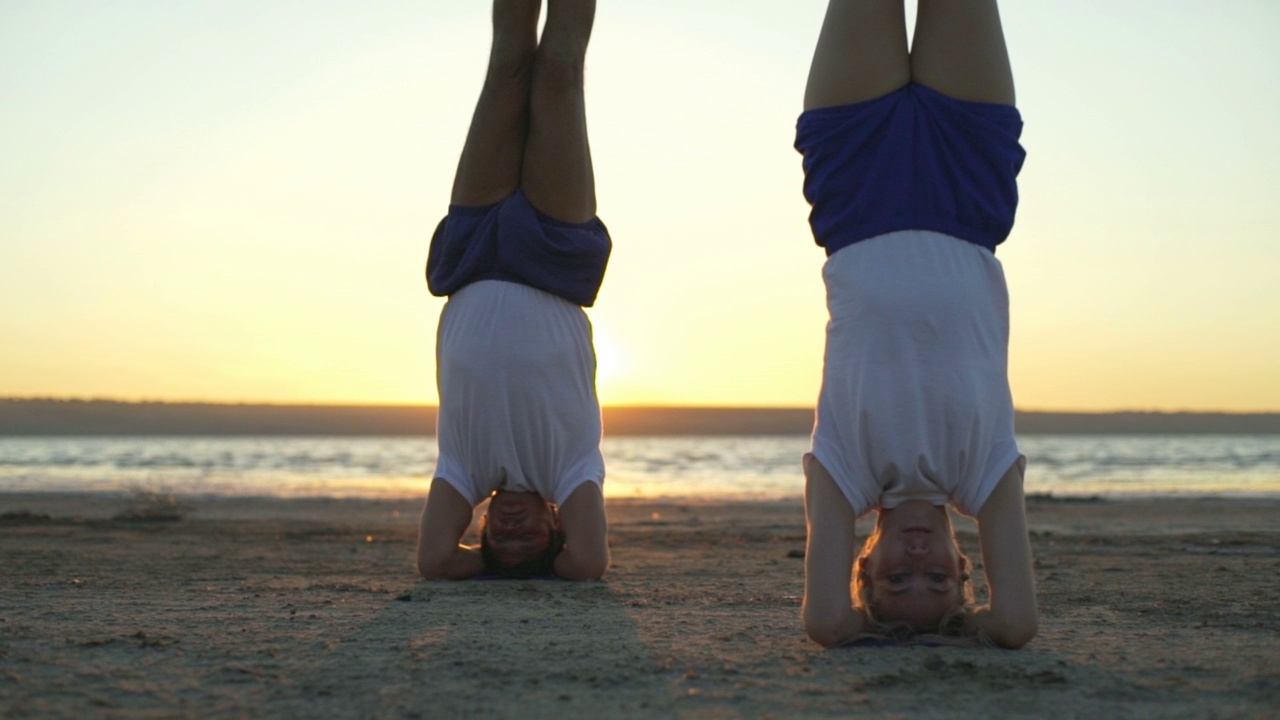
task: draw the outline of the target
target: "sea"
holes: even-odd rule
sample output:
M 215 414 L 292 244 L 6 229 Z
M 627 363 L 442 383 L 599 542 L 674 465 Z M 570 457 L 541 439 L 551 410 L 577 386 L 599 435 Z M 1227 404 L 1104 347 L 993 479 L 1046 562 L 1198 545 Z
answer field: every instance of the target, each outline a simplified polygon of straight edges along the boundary
M 181 497 L 240 497 L 425 498 L 437 454 L 433 437 L 60 437 L 0 438 L 0 507 L 5 493 L 33 492 L 129 494 L 163 493 Z M 1029 463 L 1025 481 L 1027 493 L 1064 498 L 1189 497 L 1280 497 L 1280 435 L 1031 435 L 1018 438 Z M 799 460 L 810 444 L 806 436 L 607 437 L 602 445 L 607 467 L 606 497 L 658 499 L 801 499 L 804 484 Z

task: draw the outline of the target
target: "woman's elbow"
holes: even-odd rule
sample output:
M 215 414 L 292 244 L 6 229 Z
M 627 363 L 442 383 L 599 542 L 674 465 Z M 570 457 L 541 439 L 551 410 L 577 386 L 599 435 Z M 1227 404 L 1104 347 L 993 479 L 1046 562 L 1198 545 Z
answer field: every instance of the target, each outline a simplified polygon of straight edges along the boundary
M 1036 635 L 1038 631 L 1038 620 L 1032 618 L 1009 624 L 1001 629 L 990 638 L 997 646 L 1007 649 L 1020 649 L 1029 643 Z
M 810 626 L 806 626 L 806 633 L 810 639 L 825 649 L 829 649 L 837 647 L 842 644 L 839 635 L 833 632 L 828 628 L 817 628 Z
M 803 615 L 803 624 L 807 636 L 816 643 L 825 648 L 833 648 L 845 643 L 849 640 L 846 626 L 839 618 L 822 614 L 806 611 Z

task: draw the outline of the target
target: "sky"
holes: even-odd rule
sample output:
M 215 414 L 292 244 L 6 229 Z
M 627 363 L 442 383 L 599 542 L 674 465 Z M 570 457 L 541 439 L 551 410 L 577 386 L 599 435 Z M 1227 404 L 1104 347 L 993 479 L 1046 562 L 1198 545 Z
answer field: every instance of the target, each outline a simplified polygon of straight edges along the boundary
M 221 0 L 217 2 L 0 0 L 0 396 L 306 403 L 435 404 L 434 332 L 443 300 L 429 296 L 422 277 L 428 242 L 447 205 L 452 177 L 484 72 L 489 42 L 489 4 L 480 0 Z M 1010 375 L 1016 406 L 1028 410 L 1280 410 L 1280 134 L 1280 4 L 1265 0 L 1080 0 L 1066 4 L 1021 0 L 1001 4 L 1029 151 L 1014 232 L 999 250 L 1013 300 Z M 808 231 L 799 155 L 791 148 L 805 79 L 825 7 L 823 0 L 600 0 L 587 68 L 587 103 L 601 218 L 611 230 L 615 250 L 596 306 L 588 311 L 596 332 L 600 397 L 605 404 L 812 406 L 818 390 L 826 313 L 820 273 L 825 256 Z

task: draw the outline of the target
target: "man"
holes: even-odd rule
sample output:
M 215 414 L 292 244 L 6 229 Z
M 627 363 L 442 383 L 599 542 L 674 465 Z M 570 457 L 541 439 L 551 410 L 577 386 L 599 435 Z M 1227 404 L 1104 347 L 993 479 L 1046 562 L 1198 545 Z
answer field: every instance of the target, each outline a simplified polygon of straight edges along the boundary
M 582 308 L 594 304 L 611 248 L 609 234 L 597 217 L 593 170 L 586 129 L 583 70 L 595 9 L 595 0 L 548 0 L 548 18 L 539 41 L 540 0 L 494 0 L 494 33 L 488 70 L 456 174 L 449 213 L 433 237 L 426 275 L 433 294 L 450 297 L 441 315 L 437 343 L 440 407 L 437 430 L 439 458 L 421 521 L 416 563 L 424 579 L 464 579 L 489 572 L 513 578 L 553 574 L 566 579 L 598 579 L 608 567 L 607 527 L 602 492 L 601 419 L 594 379 L 596 366 L 590 324 Z M 479 548 L 460 545 L 475 506 L 490 497 Z

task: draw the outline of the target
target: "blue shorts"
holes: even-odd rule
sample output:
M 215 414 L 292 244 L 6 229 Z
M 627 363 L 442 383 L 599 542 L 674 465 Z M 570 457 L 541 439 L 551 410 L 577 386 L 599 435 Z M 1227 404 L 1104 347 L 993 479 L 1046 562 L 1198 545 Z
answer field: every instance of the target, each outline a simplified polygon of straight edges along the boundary
M 959 238 L 992 250 L 1006 239 L 1013 225 L 1018 198 L 1016 180 L 1026 155 L 1019 142 L 1022 126 L 1021 114 L 1013 106 L 957 100 L 919 84 L 911 84 L 882 97 L 860 103 L 805 111 L 798 120 L 795 148 L 802 153 L 805 174 L 804 195 L 811 205 L 810 224 L 817 244 L 824 247 L 829 255 L 856 242 L 899 230 L 928 230 Z
M 428 286 L 433 295 L 448 296 L 478 280 L 501 280 L 522 284 L 556 295 L 586 308 L 593 304 L 600 288 L 611 250 L 611 240 L 607 230 L 597 217 L 582 224 L 563 222 L 545 215 L 532 206 L 522 192 L 517 191 L 498 203 L 483 207 L 452 206 L 432 237 L 426 271 Z

